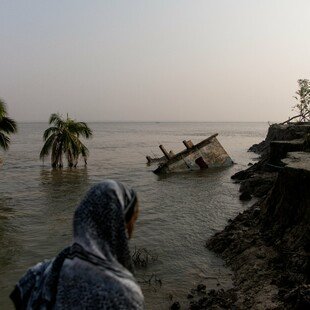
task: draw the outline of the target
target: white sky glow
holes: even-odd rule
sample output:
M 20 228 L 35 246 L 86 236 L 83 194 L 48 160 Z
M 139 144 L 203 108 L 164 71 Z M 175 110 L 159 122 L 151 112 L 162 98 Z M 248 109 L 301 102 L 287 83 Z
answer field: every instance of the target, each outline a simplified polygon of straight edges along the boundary
M 127 1 L 113 0 L 71 1 L 33 0 L 23 1 L 1 0 L 0 5 L 0 34 L 1 38 L 0 67 L 0 97 L 7 102 L 10 116 L 19 121 L 47 121 L 52 112 L 68 113 L 75 119 L 87 121 L 281 121 L 292 115 L 291 108 L 294 103 L 293 95 L 297 88 L 297 78 L 310 78 L 310 0 L 218 0 L 155 0 Z

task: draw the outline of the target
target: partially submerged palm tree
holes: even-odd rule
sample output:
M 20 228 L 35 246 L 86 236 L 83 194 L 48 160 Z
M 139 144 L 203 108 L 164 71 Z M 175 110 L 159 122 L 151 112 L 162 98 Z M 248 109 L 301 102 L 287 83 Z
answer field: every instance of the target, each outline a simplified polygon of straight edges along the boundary
M 86 165 L 89 152 L 86 146 L 80 141 L 79 137 L 90 138 L 92 135 L 92 131 L 85 122 L 77 122 L 67 116 L 65 120 L 58 114 L 52 114 L 48 123 L 54 125 L 45 130 L 43 137 L 45 143 L 40 154 L 40 158 L 43 159 L 51 152 L 51 164 L 53 168 L 63 167 L 63 154 L 67 160 L 69 167 L 76 167 L 80 154 L 84 159 Z
M 6 150 L 9 148 L 10 140 L 9 135 L 17 132 L 17 125 L 15 121 L 7 116 L 7 113 L 6 106 L 3 100 L 0 99 L 0 148 Z

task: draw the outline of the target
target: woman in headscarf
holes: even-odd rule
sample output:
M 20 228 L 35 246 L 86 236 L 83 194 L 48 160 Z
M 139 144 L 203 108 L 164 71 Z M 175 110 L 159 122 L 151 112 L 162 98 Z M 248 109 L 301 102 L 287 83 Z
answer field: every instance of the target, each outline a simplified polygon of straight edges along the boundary
M 107 180 L 93 187 L 87 194 L 75 211 L 73 223 L 73 244 L 57 255 L 53 260 L 42 262 L 29 269 L 27 273 L 21 278 L 10 296 L 15 305 L 16 309 L 144 309 L 144 300 L 141 290 L 131 272 L 133 268 L 127 240 L 131 237 L 134 224 L 138 215 L 138 204 L 135 192 L 122 184 L 111 180 Z

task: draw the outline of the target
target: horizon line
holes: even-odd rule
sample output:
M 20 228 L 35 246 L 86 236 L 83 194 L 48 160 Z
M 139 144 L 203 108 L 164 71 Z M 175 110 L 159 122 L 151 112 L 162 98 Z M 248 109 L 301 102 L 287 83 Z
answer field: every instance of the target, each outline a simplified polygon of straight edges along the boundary
M 158 120 L 150 121 L 133 121 L 127 120 L 129 121 L 113 120 L 110 121 L 106 120 L 102 120 L 100 121 L 84 121 L 87 123 L 271 123 L 269 124 L 277 123 L 279 122 L 274 121 L 156 121 Z M 39 120 L 41 121 L 17 121 L 17 123 L 48 123 L 48 121 L 43 121 Z

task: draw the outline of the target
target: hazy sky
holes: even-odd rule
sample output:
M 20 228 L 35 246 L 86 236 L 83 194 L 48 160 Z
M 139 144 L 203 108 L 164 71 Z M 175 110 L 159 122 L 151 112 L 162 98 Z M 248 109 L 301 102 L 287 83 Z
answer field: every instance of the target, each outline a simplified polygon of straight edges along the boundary
M 74 118 L 87 121 L 274 121 L 285 120 L 290 114 L 298 78 L 310 78 L 310 0 L 122 0 L 60 0 L 0 0 L 0 97 L 7 102 L 10 115 L 19 121 L 46 121 L 52 112 L 68 113 Z

